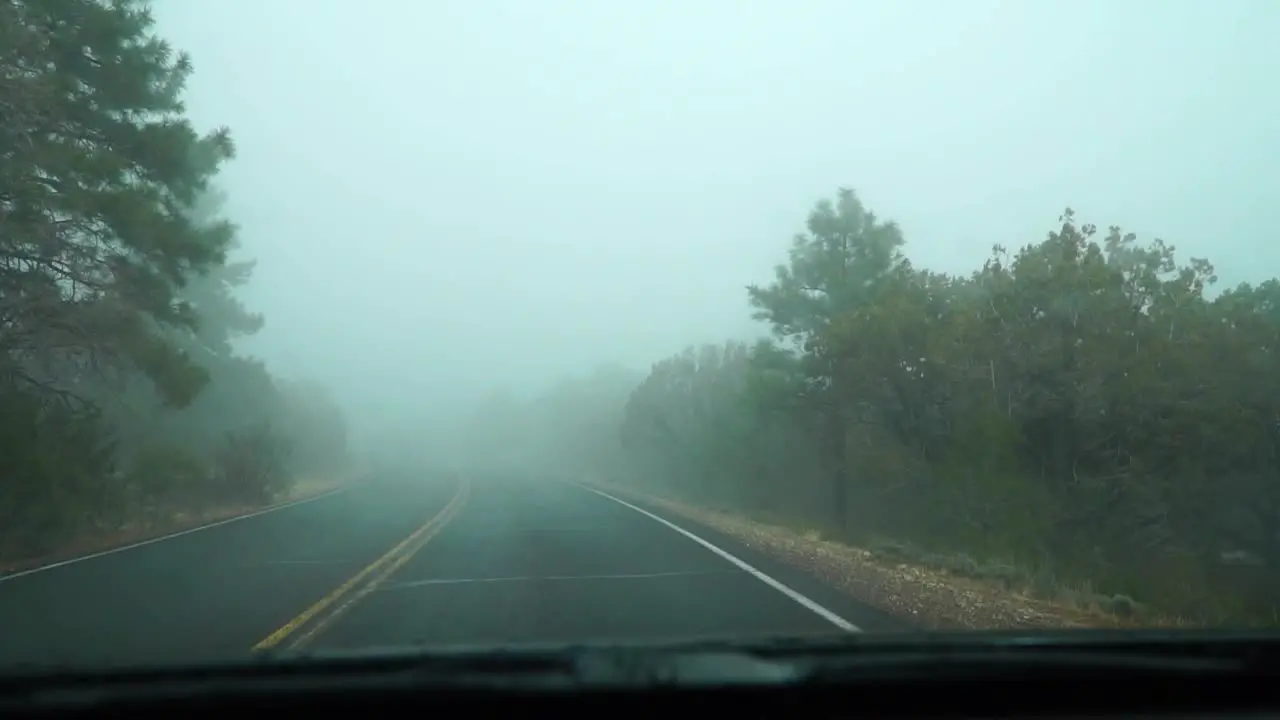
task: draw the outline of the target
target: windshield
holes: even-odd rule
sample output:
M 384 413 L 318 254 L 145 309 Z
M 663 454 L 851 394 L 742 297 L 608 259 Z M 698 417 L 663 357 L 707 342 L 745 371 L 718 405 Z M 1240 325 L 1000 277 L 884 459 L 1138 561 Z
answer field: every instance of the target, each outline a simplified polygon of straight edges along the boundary
M 0 667 L 187 664 L 273 652 L 867 636 L 882 633 L 1078 628 L 1266 628 L 1280 618 L 1280 205 L 1276 204 L 1279 6 L 1271 0 L 1062 1 L 462 2 L 0 0 Z

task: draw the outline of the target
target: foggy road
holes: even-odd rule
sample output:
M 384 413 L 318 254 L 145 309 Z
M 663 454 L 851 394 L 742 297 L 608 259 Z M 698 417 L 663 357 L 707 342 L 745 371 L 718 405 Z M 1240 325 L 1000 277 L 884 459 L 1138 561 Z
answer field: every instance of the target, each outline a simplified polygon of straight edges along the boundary
M 825 634 L 897 628 L 796 571 L 774 565 L 725 539 L 660 517 L 595 490 L 570 483 L 482 477 L 400 477 L 377 480 L 274 511 L 126 549 L 0 580 L 0 663 L 164 663 L 243 658 L 252 649 L 347 649 L 415 643 L 438 645 L 541 642 L 634 641 Z

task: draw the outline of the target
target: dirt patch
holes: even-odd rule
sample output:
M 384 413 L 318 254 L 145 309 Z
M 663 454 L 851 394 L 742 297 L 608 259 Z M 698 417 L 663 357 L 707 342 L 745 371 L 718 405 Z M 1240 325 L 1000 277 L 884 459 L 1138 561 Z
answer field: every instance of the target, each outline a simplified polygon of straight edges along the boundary
M 324 494 L 338 489 L 352 482 L 351 478 L 300 480 L 284 498 L 265 506 L 247 506 L 218 508 L 201 513 L 176 513 L 169 522 L 159 522 L 126 526 L 115 532 L 94 534 L 74 539 L 64 544 L 58 551 L 37 557 L 15 558 L 0 558 L 0 575 L 32 569 L 110 550 L 198 528 Z
M 804 533 L 719 512 L 710 511 L 609 484 L 593 482 L 602 490 L 660 509 L 731 536 L 752 549 L 810 573 L 851 597 L 929 630 L 996 630 L 1130 627 L 1179 624 L 1145 619 L 1141 623 L 1069 605 L 1050 602 L 979 580 L 959 576 L 947 571 L 921 566 L 817 537 L 815 533 Z

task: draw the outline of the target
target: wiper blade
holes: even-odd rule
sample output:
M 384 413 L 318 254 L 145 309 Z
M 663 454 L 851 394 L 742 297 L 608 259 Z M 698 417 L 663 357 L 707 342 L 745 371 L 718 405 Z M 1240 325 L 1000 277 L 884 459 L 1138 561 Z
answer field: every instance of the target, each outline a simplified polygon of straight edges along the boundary
M 918 633 L 893 636 L 853 635 L 810 640 L 787 638 L 752 644 L 741 649 L 760 658 L 790 662 L 805 679 L 864 678 L 929 672 L 954 678 L 999 675 L 1027 677 L 1093 676 L 1102 671 L 1131 677 L 1148 676 L 1260 673 L 1280 674 L 1280 634 L 1259 632 L 1074 630 L 1055 632 Z
M 255 662 L 215 664 L 186 667 L 151 667 L 52 675 L 6 675 L 0 679 L 0 716 L 8 708 L 83 706 L 108 702 L 150 701 L 160 699 L 217 697 L 229 694 L 269 696 L 289 691 L 412 690 L 435 687 L 458 688 L 478 687 L 533 690 L 574 686 L 574 664 L 559 657 L 503 657 L 499 654 L 439 657 L 420 653 L 371 656 L 284 660 L 261 659 Z
M 884 659 L 905 653 L 926 652 L 935 657 L 945 657 L 959 653 L 989 657 L 1021 657 L 1029 659 L 1040 653 L 1051 653 L 1057 656 L 1102 653 L 1114 658 L 1122 655 L 1197 658 L 1209 657 L 1257 660 L 1280 657 L 1280 633 L 1266 632 L 1107 630 L 1069 630 L 1034 633 L 1009 631 L 888 634 L 826 635 L 815 638 L 780 637 L 732 642 L 707 642 L 668 646 L 670 650 L 694 650 L 710 648 L 729 649 L 769 658 L 847 658 L 853 656 Z
M 796 671 L 791 663 L 757 656 L 738 647 L 737 643 L 707 640 L 680 643 L 618 644 L 594 643 L 529 645 L 497 649 L 477 646 L 435 647 L 425 650 L 400 648 L 387 652 L 373 649 L 350 653 L 307 653 L 293 658 L 304 658 L 310 667 L 329 666 L 367 659 L 372 662 L 399 663 L 423 679 L 447 681 L 500 682 L 538 677 L 544 680 L 563 680 L 576 685 L 637 685 L 675 683 L 683 684 L 776 683 L 796 680 Z
M 1010 633 L 880 636 L 844 636 L 816 639 L 783 638 L 730 642 L 711 640 L 642 646 L 596 645 L 558 645 L 509 648 L 372 648 L 357 652 L 266 655 L 247 662 L 191 667 L 138 668 L 93 672 L 0 676 L 0 710 L 8 703 L 84 703 L 111 699 L 274 691 L 294 689 L 477 687 L 536 690 L 590 687 L 644 687 L 663 684 L 697 687 L 733 684 L 780 685 L 894 678 L 907 681 L 925 676 L 955 679 L 974 678 L 1035 679 L 1160 677 L 1276 674 L 1280 667 L 1280 635 L 1267 634 L 1072 632 L 1034 635 Z
M 371 648 L 355 652 L 264 654 L 249 662 L 212 664 L 184 667 L 142 667 L 52 674 L 25 673 L 0 676 L 0 710 L 10 704 L 75 704 L 161 697 L 215 695 L 228 692 L 253 693 L 297 689 L 350 689 L 493 688 L 530 691 L 592 687 L 641 687 L 666 684 L 684 685 L 769 684 L 795 681 L 797 671 L 788 663 L 763 659 L 721 648 L 675 651 L 661 647 L 640 648 L 594 645 L 570 645 L 511 648 Z

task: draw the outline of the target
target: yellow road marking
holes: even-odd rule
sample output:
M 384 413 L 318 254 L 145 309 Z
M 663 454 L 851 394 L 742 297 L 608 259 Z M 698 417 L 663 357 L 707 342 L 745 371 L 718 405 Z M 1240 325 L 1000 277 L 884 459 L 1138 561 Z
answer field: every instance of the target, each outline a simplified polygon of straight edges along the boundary
M 343 602 L 315 623 L 291 644 L 292 649 L 300 648 L 328 628 L 349 609 L 373 592 L 411 559 L 440 531 L 445 527 L 462 508 L 469 497 L 470 483 L 466 483 L 455 497 L 454 501 L 438 516 L 426 533 L 419 537 L 413 545 L 397 556 L 375 576 Z
M 258 651 L 269 649 L 279 644 L 300 628 L 315 618 L 358 586 L 363 581 L 386 566 L 397 568 L 403 565 L 403 560 L 396 562 L 411 546 L 414 551 L 404 555 L 405 560 L 423 546 L 445 522 L 449 521 L 469 496 L 470 482 L 464 479 L 451 500 L 444 508 L 389 551 L 297 616 L 254 645 L 252 649 Z M 376 581 L 380 582 L 391 573 L 382 573 Z M 314 631 L 303 638 L 314 636 Z

